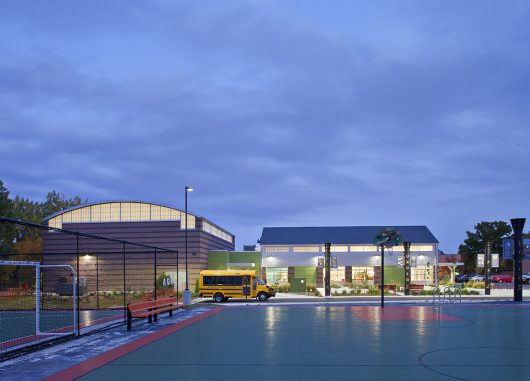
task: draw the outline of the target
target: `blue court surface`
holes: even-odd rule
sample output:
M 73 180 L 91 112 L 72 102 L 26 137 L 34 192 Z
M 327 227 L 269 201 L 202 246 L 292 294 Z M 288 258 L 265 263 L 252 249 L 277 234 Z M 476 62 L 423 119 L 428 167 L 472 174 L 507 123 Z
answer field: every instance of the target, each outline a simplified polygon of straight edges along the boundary
M 55 380 L 79 377 L 83 380 L 138 380 L 161 379 L 204 380 L 237 380 L 245 378 L 256 380 L 462 380 L 530 380 L 530 304 L 491 304 L 434 305 L 389 305 L 383 309 L 378 306 L 345 305 L 337 306 L 251 306 L 221 307 L 210 310 L 208 316 L 162 334 L 152 340 L 144 337 L 144 342 L 128 348 L 124 346 L 117 352 L 105 354 L 49 378 Z

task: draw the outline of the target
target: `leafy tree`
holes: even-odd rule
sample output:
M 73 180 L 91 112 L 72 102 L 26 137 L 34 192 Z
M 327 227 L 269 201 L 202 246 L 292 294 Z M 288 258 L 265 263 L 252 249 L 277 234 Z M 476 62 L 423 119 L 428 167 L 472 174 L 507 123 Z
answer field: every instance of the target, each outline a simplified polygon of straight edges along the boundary
M 511 225 L 503 221 L 497 221 L 487 222 L 483 221 L 474 226 L 474 232 L 466 231 L 467 237 L 464 241 L 464 243 L 460 245 L 458 250 L 459 254 L 463 254 L 464 260 L 464 267 L 466 272 L 474 272 L 477 264 L 477 254 L 485 252 L 485 241 L 492 241 L 492 253 L 502 253 L 502 239 L 510 236 L 512 231 Z M 500 269 L 501 271 L 511 267 L 511 261 L 503 261 Z
M 4 254 L 10 252 L 12 248 L 14 241 L 14 227 L 10 224 L 0 222 L 0 254 Z M 2 181 L 0 179 L 0 216 L 8 218 L 13 218 L 13 205 L 12 201 L 9 197 L 9 191 L 5 187 Z
M 46 201 L 40 205 L 40 210 L 41 220 L 46 217 L 52 214 L 71 207 L 76 206 L 82 203 L 81 197 L 77 196 L 71 199 L 67 199 L 63 193 L 56 192 L 54 189 L 52 192 L 48 193 L 46 197 Z M 87 202 L 87 200 L 84 201 Z
M 9 199 L 9 193 L 0 179 L 0 216 L 41 224 L 45 217 L 57 212 L 80 204 L 83 201 L 78 196 L 68 200 L 63 193 L 59 193 L 54 190 L 48 193 L 44 202 L 37 202 L 18 196 L 13 199 Z M 42 232 L 40 229 L 3 223 L 0 223 L 0 254 L 10 253 L 14 251 L 20 254 L 34 254 L 42 252 L 42 240 L 41 236 Z

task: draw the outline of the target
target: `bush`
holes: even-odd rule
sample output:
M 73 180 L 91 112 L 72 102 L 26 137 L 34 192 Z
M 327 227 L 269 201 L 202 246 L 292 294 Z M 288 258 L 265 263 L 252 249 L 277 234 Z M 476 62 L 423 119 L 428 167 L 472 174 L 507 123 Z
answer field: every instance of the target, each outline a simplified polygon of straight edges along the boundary
M 172 290 L 174 289 L 174 285 L 171 280 L 169 276 L 164 272 L 163 273 L 159 275 L 156 281 L 157 291 L 166 290 Z
M 466 288 L 483 289 L 485 288 L 485 283 L 483 282 L 468 282 L 464 284 L 465 289 Z
M 290 284 L 288 283 L 282 283 L 284 284 L 280 284 L 274 287 L 277 292 L 282 293 L 289 293 L 290 291 Z
M 331 283 L 330 287 L 333 288 L 340 288 L 341 286 L 335 283 Z
M 195 289 L 194 291 L 195 295 L 198 295 L 200 292 L 199 283 L 199 279 L 196 279 L 195 285 Z
M 306 287 L 306 293 L 313 293 L 316 289 L 316 285 L 314 284 L 307 284 Z

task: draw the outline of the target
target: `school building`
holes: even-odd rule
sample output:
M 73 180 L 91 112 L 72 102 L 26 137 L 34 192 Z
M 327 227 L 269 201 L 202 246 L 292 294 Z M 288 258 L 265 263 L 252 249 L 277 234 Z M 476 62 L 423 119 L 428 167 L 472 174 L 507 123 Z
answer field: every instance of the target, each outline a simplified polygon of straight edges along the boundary
M 341 226 L 339 227 L 264 227 L 260 239 L 262 275 L 268 283 L 279 284 L 289 282 L 293 287 L 293 283 L 312 284 L 322 288 L 324 281 L 324 272 L 323 263 L 325 242 L 331 242 L 332 267 L 330 277 L 331 283 L 343 284 L 348 283 L 356 283 L 379 284 L 381 276 L 381 262 L 380 251 L 372 242 L 374 236 L 388 226 Z M 404 242 L 411 242 L 411 284 L 426 284 L 433 283 L 438 263 L 438 241 L 426 226 L 394 226 L 401 234 Z M 404 269 L 398 263 L 404 249 L 402 245 L 385 250 L 385 284 L 393 284 L 402 285 L 404 280 Z

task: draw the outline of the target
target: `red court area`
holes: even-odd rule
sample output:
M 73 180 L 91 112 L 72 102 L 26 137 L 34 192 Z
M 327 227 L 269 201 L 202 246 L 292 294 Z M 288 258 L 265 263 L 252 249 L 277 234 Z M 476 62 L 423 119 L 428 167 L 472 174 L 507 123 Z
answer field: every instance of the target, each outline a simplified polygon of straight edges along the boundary
M 375 322 L 376 321 L 394 320 L 399 321 L 436 321 L 440 320 L 447 321 L 459 321 L 464 319 L 459 317 L 450 315 L 443 313 L 440 309 L 429 306 L 388 306 L 384 308 L 373 306 L 352 306 L 351 310 L 355 316 L 363 320 Z

